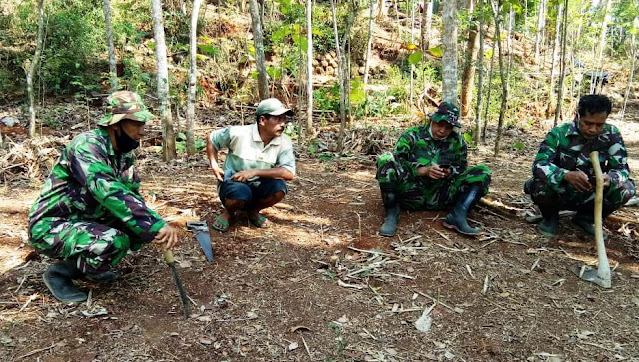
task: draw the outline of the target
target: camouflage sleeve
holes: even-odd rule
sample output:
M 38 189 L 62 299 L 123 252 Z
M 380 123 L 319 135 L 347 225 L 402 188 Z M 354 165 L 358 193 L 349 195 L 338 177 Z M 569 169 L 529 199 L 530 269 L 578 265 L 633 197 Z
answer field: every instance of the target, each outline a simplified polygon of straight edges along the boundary
M 533 177 L 546 182 L 553 190 L 558 191 L 562 190 L 561 184 L 568 170 L 561 168 L 555 164 L 558 157 L 558 149 L 561 135 L 560 137 L 558 128 L 554 128 L 546 135 L 545 140 L 541 142 L 539 150 L 533 163 L 532 169 Z
M 132 190 L 119 180 L 113 169 L 108 163 L 107 150 L 101 143 L 89 141 L 78 144 L 69 152 L 69 168 L 72 175 L 79 183 L 85 185 L 94 198 L 143 242 L 150 242 L 161 228 L 167 223 L 156 213 L 148 208 L 143 199 L 136 190 Z
M 402 134 L 398 140 L 394 148 L 393 153 L 396 159 L 404 166 L 406 170 L 411 172 L 415 177 L 417 174 L 417 168 L 425 165 L 421 165 L 414 150 L 415 144 L 415 133 L 416 133 L 415 129 L 411 128 Z
M 457 135 L 455 144 L 451 145 L 452 150 L 455 156 L 454 161 L 451 166 L 452 170 L 451 176 L 457 176 L 461 174 L 466 170 L 467 166 L 467 145 L 463 138 L 461 135 Z
M 608 162 L 608 170 L 607 172 L 610 177 L 612 183 L 618 185 L 627 182 L 630 177 L 630 171 L 627 162 L 627 151 L 623 140 L 617 128 L 613 126 L 613 131 L 618 137 L 608 150 L 609 157 Z

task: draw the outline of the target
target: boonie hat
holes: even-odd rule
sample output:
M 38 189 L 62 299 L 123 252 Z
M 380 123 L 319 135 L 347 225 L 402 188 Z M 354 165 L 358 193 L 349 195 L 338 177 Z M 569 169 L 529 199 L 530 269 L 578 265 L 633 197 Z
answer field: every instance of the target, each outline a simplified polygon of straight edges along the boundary
M 147 123 L 153 116 L 147 109 L 141 98 L 137 93 L 129 91 L 118 91 L 111 94 L 106 100 L 107 106 L 107 115 L 96 123 L 100 126 L 107 126 L 118 123 L 121 119 L 127 119 Z
M 267 98 L 269 99 L 262 100 L 259 104 L 256 111 L 257 116 L 267 115 L 278 116 L 284 114 L 289 116 L 293 116 L 294 112 L 290 109 L 286 108 L 281 101 L 276 98 Z
M 455 127 L 461 128 L 463 126 L 459 120 L 459 110 L 457 106 L 448 101 L 444 101 L 439 105 L 437 109 L 434 113 L 430 114 L 430 119 L 438 123 L 441 121 L 445 121 Z

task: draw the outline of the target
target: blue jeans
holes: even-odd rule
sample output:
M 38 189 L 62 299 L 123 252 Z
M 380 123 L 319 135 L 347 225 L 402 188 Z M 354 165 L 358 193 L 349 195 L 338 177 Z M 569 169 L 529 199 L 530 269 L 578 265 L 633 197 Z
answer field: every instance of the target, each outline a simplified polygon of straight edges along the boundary
M 225 179 L 219 189 L 219 196 L 222 204 L 226 206 L 225 201 L 228 199 L 245 201 L 247 207 L 254 205 L 257 201 L 266 199 L 281 191 L 286 194 L 288 190 L 285 180 L 275 179 L 259 178 L 253 181 L 241 182 L 232 180 L 230 177 L 225 175 Z

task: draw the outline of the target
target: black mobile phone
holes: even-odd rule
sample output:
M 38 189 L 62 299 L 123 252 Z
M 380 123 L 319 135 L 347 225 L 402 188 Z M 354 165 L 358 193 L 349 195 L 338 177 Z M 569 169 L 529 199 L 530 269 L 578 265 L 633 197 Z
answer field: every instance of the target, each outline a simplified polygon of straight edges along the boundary
M 450 169 L 451 167 L 451 165 L 447 164 L 446 164 L 439 165 L 440 168 L 445 169 Z

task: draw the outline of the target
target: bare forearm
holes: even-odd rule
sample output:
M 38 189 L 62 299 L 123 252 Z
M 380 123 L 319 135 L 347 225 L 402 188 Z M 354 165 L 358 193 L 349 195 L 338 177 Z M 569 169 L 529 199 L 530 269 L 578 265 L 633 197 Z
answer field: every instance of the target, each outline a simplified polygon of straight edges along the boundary
M 209 139 L 207 139 L 207 144 L 206 148 L 207 156 L 209 160 L 209 164 L 212 165 L 218 165 L 218 151 Z
M 283 167 L 278 167 L 276 168 L 267 169 L 259 170 L 255 170 L 255 175 L 259 177 L 265 178 L 276 179 L 281 179 L 286 181 L 290 181 L 294 179 L 294 175 L 287 169 Z

